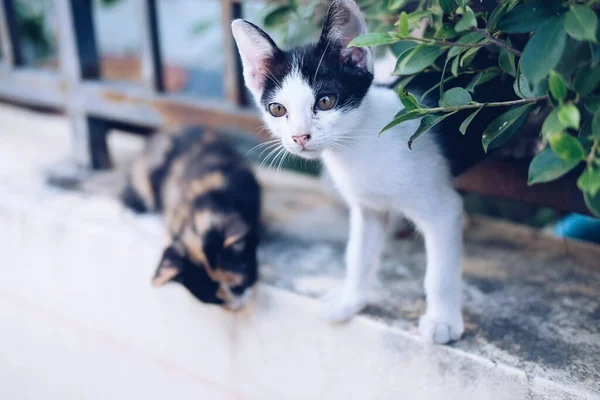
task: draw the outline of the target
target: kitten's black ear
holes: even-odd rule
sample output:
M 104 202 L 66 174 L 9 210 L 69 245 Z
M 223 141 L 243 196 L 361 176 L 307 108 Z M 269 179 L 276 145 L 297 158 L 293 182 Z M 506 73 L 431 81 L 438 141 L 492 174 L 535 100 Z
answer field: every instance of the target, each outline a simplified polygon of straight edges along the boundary
M 174 246 L 171 245 L 165 249 L 158 267 L 152 280 L 152 285 L 155 287 L 159 287 L 176 278 L 182 271 L 181 255 L 177 251 Z
M 357 4 L 352 0 L 334 0 L 329 8 L 319 42 L 320 46 L 329 46 L 334 43 L 341 47 L 341 62 L 344 63 L 351 60 L 358 66 L 373 72 L 373 55 L 372 50 L 368 47 L 347 47 L 350 42 L 355 38 L 368 32 L 367 25 L 365 20 Z
M 276 54 L 280 51 L 268 34 L 255 25 L 247 21 L 241 19 L 233 20 L 231 25 L 234 38 L 242 60 L 244 78 L 246 85 L 255 97 L 260 97 L 267 75 L 267 63 L 274 58 Z

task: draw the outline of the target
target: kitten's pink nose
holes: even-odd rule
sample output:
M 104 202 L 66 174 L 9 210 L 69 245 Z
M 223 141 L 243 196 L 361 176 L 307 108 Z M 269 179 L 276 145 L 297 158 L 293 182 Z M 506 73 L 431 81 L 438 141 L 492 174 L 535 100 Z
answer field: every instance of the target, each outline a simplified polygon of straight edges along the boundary
M 303 147 L 305 146 L 307 142 L 311 139 L 311 135 L 309 134 L 306 134 L 302 135 L 292 136 L 293 141 L 297 144 Z

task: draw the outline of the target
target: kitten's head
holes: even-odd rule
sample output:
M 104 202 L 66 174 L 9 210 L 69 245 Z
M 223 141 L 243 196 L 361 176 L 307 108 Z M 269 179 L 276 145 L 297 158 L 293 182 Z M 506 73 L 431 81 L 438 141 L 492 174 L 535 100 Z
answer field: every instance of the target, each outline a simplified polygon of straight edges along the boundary
M 317 158 L 323 150 L 341 144 L 349 133 L 342 127 L 349 113 L 359 107 L 373 80 L 373 51 L 367 47 L 346 47 L 352 39 L 367 32 L 366 22 L 354 0 L 334 0 L 328 12 L 320 38 L 316 43 L 286 51 L 281 50 L 263 30 L 244 20 L 232 21 L 232 28 L 242 61 L 245 82 L 263 113 L 265 122 L 273 134 L 281 140 L 284 147 L 290 152 L 305 158 Z
M 153 286 L 160 286 L 172 280 L 181 283 L 199 300 L 206 303 L 222 305 L 230 310 L 237 310 L 245 304 L 249 297 L 251 287 L 256 283 L 258 270 L 256 253 L 258 241 L 257 236 L 238 214 L 223 215 L 204 210 L 197 210 L 184 220 L 180 231 L 173 236 L 172 242 L 165 250 L 153 279 Z

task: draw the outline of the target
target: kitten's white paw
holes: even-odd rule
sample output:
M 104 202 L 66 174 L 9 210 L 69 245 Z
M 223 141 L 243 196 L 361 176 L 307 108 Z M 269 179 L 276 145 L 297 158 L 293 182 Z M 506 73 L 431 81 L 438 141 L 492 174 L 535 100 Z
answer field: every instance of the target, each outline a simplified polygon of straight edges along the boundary
M 354 292 L 350 293 L 342 290 L 336 290 L 329 293 L 323 298 L 321 306 L 321 317 L 332 322 L 344 322 L 350 319 L 367 305 L 364 294 Z
M 447 319 L 437 318 L 427 314 L 421 316 L 419 323 L 419 331 L 421 335 L 427 339 L 439 344 L 444 344 L 453 341 L 459 340 L 463 333 L 464 327 L 462 317 L 459 313 L 456 317 Z

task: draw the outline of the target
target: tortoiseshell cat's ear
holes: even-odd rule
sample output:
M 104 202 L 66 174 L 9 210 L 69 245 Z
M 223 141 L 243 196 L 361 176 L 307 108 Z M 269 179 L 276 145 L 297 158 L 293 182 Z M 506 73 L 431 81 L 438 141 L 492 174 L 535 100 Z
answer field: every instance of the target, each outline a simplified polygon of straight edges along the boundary
M 158 267 L 152 280 L 152 285 L 155 287 L 159 287 L 179 276 L 182 271 L 182 257 L 173 246 L 169 246 L 164 251 Z
M 239 241 L 248 234 L 249 228 L 247 224 L 237 215 L 229 217 L 227 221 L 225 226 L 223 247 L 228 247 Z

